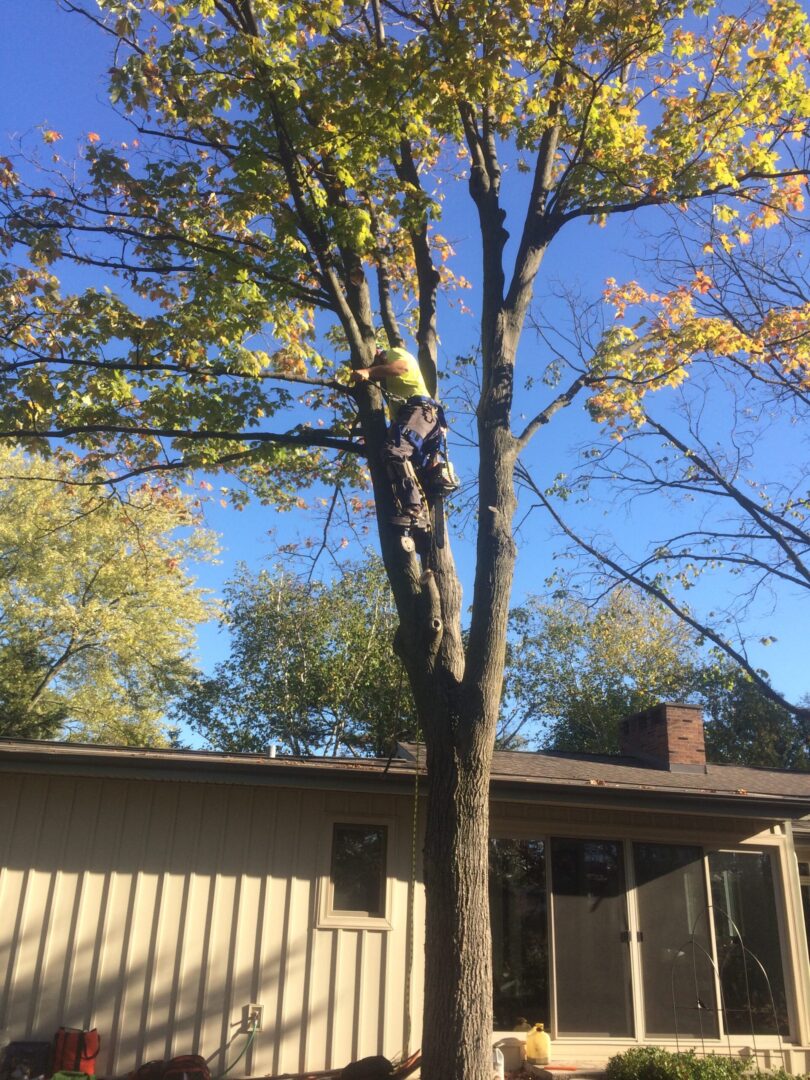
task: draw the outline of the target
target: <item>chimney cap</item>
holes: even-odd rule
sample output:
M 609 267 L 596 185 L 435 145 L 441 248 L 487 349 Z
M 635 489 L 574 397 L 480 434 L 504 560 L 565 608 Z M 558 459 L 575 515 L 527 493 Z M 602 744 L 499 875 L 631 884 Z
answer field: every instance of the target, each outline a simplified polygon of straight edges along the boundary
M 628 715 L 623 722 L 641 717 L 649 718 L 657 714 L 664 714 L 668 709 L 691 710 L 702 715 L 703 709 L 700 704 L 685 702 L 667 701 L 657 703 L 644 709 Z

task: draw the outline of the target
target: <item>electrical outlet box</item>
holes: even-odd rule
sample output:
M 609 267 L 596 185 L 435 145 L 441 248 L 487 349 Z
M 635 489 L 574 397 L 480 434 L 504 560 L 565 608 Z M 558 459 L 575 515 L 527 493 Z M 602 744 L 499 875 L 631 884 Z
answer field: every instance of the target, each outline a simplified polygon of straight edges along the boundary
M 263 1006 L 257 1003 L 249 1003 L 242 1007 L 242 1015 L 241 1032 L 247 1034 L 261 1029 L 263 1017 Z

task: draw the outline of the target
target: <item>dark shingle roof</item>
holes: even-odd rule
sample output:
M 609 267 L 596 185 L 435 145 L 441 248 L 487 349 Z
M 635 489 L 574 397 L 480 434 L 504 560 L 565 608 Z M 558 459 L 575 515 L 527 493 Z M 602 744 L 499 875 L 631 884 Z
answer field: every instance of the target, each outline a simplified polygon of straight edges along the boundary
M 810 800 L 810 773 L 805 773 L 728 765 L 707 764 L 705 770 L 679 769 L 670 770 L 646 764 L 632 757 L 551 752 L 495 751 L 491 773 L 493 785 L 499 782 L 558 785 L 580 785 L 650 791 L 656 790 L 700 794 L 772 796 Z M 399 748 L 403 757 L 414 759 L 415 745 L 402 743 Z
M 707 765 L 704 770 L 659 768 L 629 757 L 576 754 L 556 752 L 495 751 L 491 775 L 494 798 L 591 804 L 605 803 L 687 810 L 690 806 L 704 813 L 751 815 L 777 820 L 810 816 L 810 773 L 804 773 L 726 765 Z M 99 773 L 172 780 L 251 784 L 306 785 L 385 792 L 412 789 L 417 757 L 416 744 L 400 744 L 394 759 L 312 757 L 300 758 L 194 750 L 167 750 L 0 739 L 0 770 L 70 774 Z M 425 750 L 418 748 L 419 773 L 425 773 Z

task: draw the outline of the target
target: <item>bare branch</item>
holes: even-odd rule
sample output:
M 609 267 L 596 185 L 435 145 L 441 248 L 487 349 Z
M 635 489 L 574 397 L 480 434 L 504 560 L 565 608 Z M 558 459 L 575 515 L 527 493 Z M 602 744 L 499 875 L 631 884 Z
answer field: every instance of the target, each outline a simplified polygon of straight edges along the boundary
M 517 464 L 516 473 L 520 479 L 537 497 L 541 505 L 550 515 L 558 526 L 575 544 L 601 564 L 608 567 L 623 580 L 636 586 L 659 601 L 669 610 L 703 637 L 707 638 L 742 668 L 766 698 L 795 715 L 806 711 L 799 705 L 793 704 L 771 686 L 740 650 L 736 648 L 709 625 L 698 620 L 684 606 L 679 604 L 662 589 L 654 583 L 626 568 L 578 534 L 564 521 L 522 464 Z
M 528 423 L 523 432 L 517 437 L 516 444 L 518 454 L 523 450 L 539 428 L 549 423 L 557 412 L 571 404 L 582 389 L 590 384 L 590 379 L 585 375 L 579 375 L 567 390 L 560 394 Z
M 803 543 L 810 544 L 810 534 L 791 521 L 786 515 L 777 515 L 763 506 L 756 503 L 711 465 L 706 457 L 698 454 L 679 439 L 667 428 L 646 414 L 646 422 L 683 453 L 688 460 L 692 461 L 718 485 L 730 498 L 734 500 L 778 546 L 799 575 L 810 585 L 810 570 L 802 561 L 780 530 L 785 530 Z

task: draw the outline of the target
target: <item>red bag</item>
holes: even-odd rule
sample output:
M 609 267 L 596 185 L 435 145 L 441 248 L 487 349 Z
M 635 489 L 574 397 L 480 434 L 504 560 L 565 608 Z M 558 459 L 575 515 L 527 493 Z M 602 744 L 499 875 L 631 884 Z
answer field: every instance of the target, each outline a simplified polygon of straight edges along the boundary
M 163 1074 L 163 1080 L 211 1080 L 211 1074 L 204 1058 L 198 1055 L 184 1055 L 173 1058 L 169 1061 Z
M 95 1074 L 95 1064 L 100 1048 L 100 1038 L 96 1029 L 85 1031 L 79 1029 L 60 1027 L 53 1040 L 49 1076 L 61 1071 L 81 1072 L 91 1076 Z

